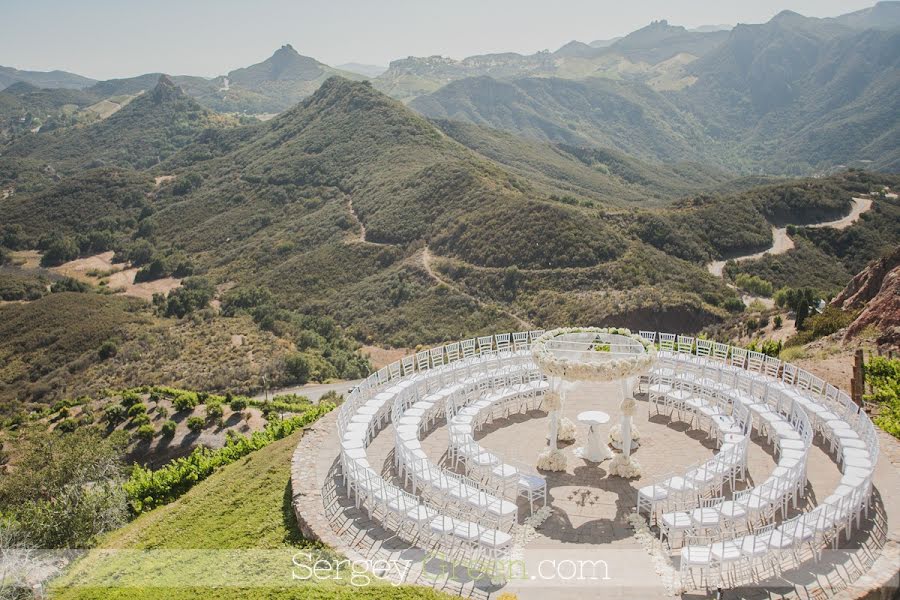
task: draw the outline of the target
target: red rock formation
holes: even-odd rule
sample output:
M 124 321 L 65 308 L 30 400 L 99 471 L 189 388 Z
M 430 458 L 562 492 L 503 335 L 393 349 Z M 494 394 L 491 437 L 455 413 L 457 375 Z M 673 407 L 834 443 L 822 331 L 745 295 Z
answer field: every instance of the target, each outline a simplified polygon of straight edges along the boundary
M 855 276 L 844 290 L 832 301 L 832 305 L 845 310 L 863 310 L 847 329 L 846 339 L 852 338 L 870 325 L 875 326 L 881 334 L 877 343 L 900 347 L 900 247 L 888 256 L 870 263 L 865 269 Z

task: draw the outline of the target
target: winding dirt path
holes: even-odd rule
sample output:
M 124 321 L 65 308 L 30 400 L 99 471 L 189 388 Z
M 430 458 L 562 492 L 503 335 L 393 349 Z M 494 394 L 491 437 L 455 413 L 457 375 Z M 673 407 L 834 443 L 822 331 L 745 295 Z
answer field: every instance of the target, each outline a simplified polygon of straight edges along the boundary
M 380 246 L 386 246 L 391 244 L 389 244 L 378 242 L 373 242 L 366 239 L 366 235 L 367 235 L 365 226 L 353 208 L 353 201 L 350 195 L 346 196 L 349 212 L 351 217 L 359 227 L 359 235 L 354 234 L 351 240 L 354 243 L 363 243 Z
M 457 293 L 469 299 L 484 308 L 492 308 L 515 320 L 520 326 L 526 329 L 533 329 L 535 325 L 495 303 L 488 303 L 474 296 L 460 288 L 455 284 L 442 278 L 431 266 L 432 255 L 427 245 L 423 250 L 421 256 L 422 264 L 427 274 L 438 283 L 446 286 Z
M 846 228 L 858 221 L 861 215 L 871 209 L 874 201 L 870 198 L 853 198 L 851 204 L 851 210 L 849 214 L 839 219 L 807 225 L 801 227 L 818 228 L 829 227 L 841 230 Z M 761 258 L 766 255 L 775 255 L 782 254 L 794 248 L 795 244 L 787 233 L 787 227 L 778 228 L 772 227 L 773 242 L 772 246 L 764 251 L 740 256 L 729 259 L 739 262 Z M 710 274 L 717 277 L 723 277 L 723 271 L 726 261 L 722 260 L 709 262 L 706 267 Z

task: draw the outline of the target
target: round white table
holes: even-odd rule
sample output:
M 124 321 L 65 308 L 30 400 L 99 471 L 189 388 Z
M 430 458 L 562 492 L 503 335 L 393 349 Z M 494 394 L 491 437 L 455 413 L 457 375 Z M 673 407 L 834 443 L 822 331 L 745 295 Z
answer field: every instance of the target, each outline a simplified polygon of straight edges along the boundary
M 600 411 L 588 411 L 580 413 L 577 417 L 578 421 L 589 426 L 588 434 L 585 445 L 575 450 L 575 454 L 581 458 L 593 462 L 600 462 L 613 457 L 612 453 L 604 442 L 600 432 L 600 425 L 609 422 L 610 417 L 607 413 Z

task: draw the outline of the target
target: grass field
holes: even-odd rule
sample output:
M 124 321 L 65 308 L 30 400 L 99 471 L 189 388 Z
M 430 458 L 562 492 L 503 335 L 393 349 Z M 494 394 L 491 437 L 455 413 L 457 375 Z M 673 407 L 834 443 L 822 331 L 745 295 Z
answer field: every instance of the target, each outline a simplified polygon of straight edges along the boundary
M 51 598 L 64 600 L 81 599 L 164 599 L 224 598 L 261 599 L 301 598 L 310 600 L 351 598 L 432 599 L 448 597 L 427 588 L 408 586 L 396 587 L 373 579 L 371 586 L 355 587 L 345 579 L 310 582 L 291 580 L 292 559 L 295 553 L 319 550 L 319 545 L 303 539 L 296 525 L 291 506 L 290 479 L 290 459 L 301 433 L 295 433 L 228 466 L 196 486 L 177 501 L 147 513 L 101 540 L 99 546 L 77 562 L 51 586 Z M 223 587 L 205 587 L 208 582 L 220 581 Z

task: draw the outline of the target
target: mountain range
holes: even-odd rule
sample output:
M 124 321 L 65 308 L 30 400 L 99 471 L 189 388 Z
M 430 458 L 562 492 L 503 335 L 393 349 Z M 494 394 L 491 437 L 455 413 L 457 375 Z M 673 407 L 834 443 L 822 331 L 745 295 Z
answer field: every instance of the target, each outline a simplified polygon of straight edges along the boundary
M 899 28 L 857 24 L 889 21 L 895 3 L 834 21 L 782 13 L 768 23 L 698 33 L 660 21 L 600 48 L 577 43 L 529 56 L 497 54 L 454 61 L 438 57 L 400 61 L 374 80 L 333 69 L 284 45 L 267 61 L 212 79 L 154 74 L 48 90 L 20 80 L 0 93 L 0 263 L 0 298 L 26 304 L 0 308 L 20 323 L 36 317 L 54 325 L 39 336 L 68 342 L 65 360 L 51 363 L 39 356 L 18 361 L 0 395 L 21 393 L 33 400 L 58 394 L 73 380 L 99 379 L 83 366 L 97 358 L 97 344 L 128 322 L 123 344 L 140 345 L 146 321 L 180 320 L 203 330 L 235 330 L 232 319 L 243 318 L 283 351 L 300 353 L 320 377 L 358 374 L 354 344 L 408 347 L 504 328 L 548 327 L 576 321 L 697 331 L 733 319 L 744 310 L 736 277 L 755 275 L 777 287 L 810 286 L 825 296 L 838 292 L 859 268 L 900 243 L 900 203 L 882 190 L 899 186 L 897 133 Z M 104 320 L 103 332 L 69 340 L 64 313 L 77 298 L 47 300 L 57 294 L 87 294 Z M 773 228 L 790 226 L 795 248 L 779 255 L 727 265 L 724 278 L 709 272 L 708 263 L 762 251 L 774 244 Z M 161 282 L 151 304 L 122 302 L 111 286 L 127 269 L 136 283 Z M 866 194 L 876 198 L 870 210 L 846 230 L 804 228 L 804 224 L 843 217 L 851 210 L 851 198 Z M 71 284 L 63 278 L 73 258 L 103 264 Z M 221 390 L 218 380 L 252 380 L 244 363 L 236 376 L 204 372 L 203 385 Z M 128 382 L 130 367 L 123 356 L 102 380 Z M 572 74 L 600 63 L 623 67 L 586 78 Z M 128 353 L 143 374 L 154 370 L 137 350 Z M 282 362 L 268 367 L 280 382 L 291 382 Z M 0 357 L 16 355 L 0 341 Z M 424 89 L 413 99 L 410 80 Z
M 573 41 L 552 52 L 488 54 L 457 60 L 444 57 L 410 57 L 392 62 L 387 69 L 350 64 L 347 70 L 332 68 L 285 45 L 264 61 L 212 79 L 174 75 L 171 80 L 202 105 L 215 111 L 270 115 L 282 112 L 314 92 L 328 77 L 336 75 L 353 80 L 372 78 L 373 87 L 407 103 L 429 118 L 463 120 L 548 142 L 605 147 L 655 162 L 684 160 L 709 164 L 736 173 L 818 174 L 845 165 L 894 170 L 900 162 L 895 144 L 900 80 L 900 2 L 892 1 L 834 18 L 810 18 L 785 10 L 765 24 L 689 29 L 660 20 L 618 39 L 585 43 Z M 44 88 L 55 82 L 70 92 L 37 92 L 14 86 L 0 96 L 0 136 L 20 135 L 49 123 L 51 128 L 108 116 L 157 83 L 160 73 L 100 82 L 60 72 L 41 73 L 0 69 L 0 87 L 18 81 Z

